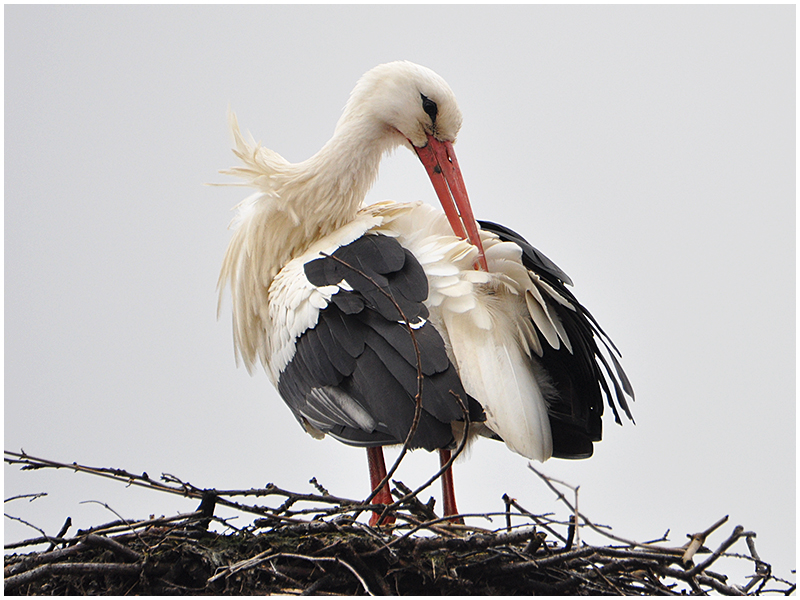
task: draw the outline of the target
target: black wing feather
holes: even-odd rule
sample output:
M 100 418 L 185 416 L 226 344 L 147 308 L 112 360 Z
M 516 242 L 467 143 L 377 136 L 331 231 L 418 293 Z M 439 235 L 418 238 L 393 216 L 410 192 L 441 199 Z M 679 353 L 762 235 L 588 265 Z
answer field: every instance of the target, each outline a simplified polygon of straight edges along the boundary
M 461 389 L 461 383 L 455 368 L 448 363 L 441 372 L 422 369 L 423 376 L 421 384 L 421 392 L 422 408 L 444 424 L 463 419 L 462 410 L 450 395 L 450 389 L 455 391 Z M 415 397 L 418 389 L 418 375 L 415 361 L 409 361 L 381 335 L 373 334 L 367 339 L 367 344 L 376 354 L 392 375 L 400 384 L 409 396 Z M 428 329 L 441 339 L 428 323 L 422 329 Z M 424 339 L 421 347 L 429 346 Z
M 339 349 L 345 352 L 354 359 L 359 357 L 363 352 L 365 335 L 364 326 L 359 320 L 351 318 L 346 314 L 340 311 L 327 311 L 325 317 L 324 322 L 328 327 L 336 344 L 330 347 L 331 351 L 339 351 Z M 353 371 L 341 371 L 346 374 Z M 340 295 L 340 292 L 333 297 Z
M 343 377 L 343 374 L 335 368 L 332 362 L 328 357 L 328 353 L 322 344 L 319 334 L 315 328 L 311 334 L 303 337 L 297 342 L 300 347 L 298 354 L 304 360 L 308 376 L 324 385 L 338 385 Z
M 324 351 L 333 368 L 341 374 L 348 373 L 352 373 L 356 359 L 344 348 L 335 342 L 335 338 L 330 327 L 330 320 L 319 321 L 314 329 L 319 339 L 320 345 Z M 360 355 L 359 351 L 356 355 Z

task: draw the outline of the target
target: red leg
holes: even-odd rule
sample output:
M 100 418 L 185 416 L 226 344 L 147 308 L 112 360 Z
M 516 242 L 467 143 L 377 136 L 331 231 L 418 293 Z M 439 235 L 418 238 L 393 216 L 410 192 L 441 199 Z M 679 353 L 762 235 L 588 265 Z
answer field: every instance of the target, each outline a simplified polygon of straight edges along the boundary
M 371 489 L 374 491 L 387 474 L 382 450 L 381 446 L 367 448 L 368 460 L 371 484 Z M 393 500 L 387 483 L 378 492 L 371 502 L 374 504 L 392 504 Z M 378 525 L 379 513 L 373 512 L 369 522 L 370 526 Z M 388 525 L 395 522 L 394 516 L 387 516 L 381 521 L 380 525 Z
M 452 466 L 443 473 L 441 478 L 442 486 L 444 509 L 444 516 L 450 516 L 459 514 L 456 504 L 453 479 L 452 470 Z M 446 449 L 439 449 L 440 459 L 440 466 L 442 467 L 451 459 L 451 452 Z M 463 519 L 453 519 L 452 522 L 459 523 L 463 523 Z

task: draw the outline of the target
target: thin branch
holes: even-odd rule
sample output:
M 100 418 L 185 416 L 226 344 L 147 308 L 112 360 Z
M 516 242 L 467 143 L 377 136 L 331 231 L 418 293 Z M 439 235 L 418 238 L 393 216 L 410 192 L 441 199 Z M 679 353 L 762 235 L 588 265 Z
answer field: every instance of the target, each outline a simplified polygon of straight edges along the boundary
M 42 538 L 37 538 L 52 544 L 56 544 L 60 543 L 59 538 L 54 538 L 48 535 L 40 528 L 21 518 L 10 515 L 4 512 L 4 516 L 9 519 L 17 521 L 37 531 L 42 534 Z
M 228 566 L 218 568 L 216 573 L 207 582 L 211 583 L 223 577 L 228 577 L 240 571 L 249 569 L 269 560 L 271 558 L 277 554 L 274 550 L 269 549 L 255 556 Z
M 46 492 L 37 493 L 25 494 L 13 496 L 4 500 L 4 504 L 5 503 L 20 499 L 27 499 L 31 502 L 41 497 L 47 496 Z
M 389 481 L 399 467 L 402 460 L 410 448 L 411 441 L 418 427 L 422 409 L 422 395 L 423 375 L 421 365 L 421 356 L 415 333 L 408 319 L 394 297 L 385 290 L 371 277 L 362 271 L 338 257 L 321 252 L 322 256 L 332 259 L 366 279 L 392 303 L 400 316 L 402 323 L 409 335 L 413 345 L 415 354 L 417 377 L 417 386 L 415 398 L 415 410 L 411 426 L 398 456 L 394 463 L 380 483 L 373 489 L 368 497 L 364 500 L 364 504 L 368 504 Z M 386 514 L 388 508 L 383 510 L 382 516 Z
M 376 595 L 371 590 L 358 571 L 345 561 L 337 557 L 312 557 L 303 555 L 288 553 L 277 553 L 274 558 L 281 557 L 293 558 L 315 562 L 334 562 L 343 566 L 349 570 L 358 580 L 368 595 L 372 596 Z
M 536 515 L 521 506 L 515 498 L 509 498 L 511 505 L 517 509 L 521 513 L 530 518 L 539 526 L 547 531 L 566 545 L 566 538 L 552 528 L 545 521 L 551 513 L 546 513 L 542 515 Z M 503 495 L 507 497 L 507 494 Z
M 48 552 L 38 553 L 32 554 L 27 556 L 19 562 L 11 564 L 5 567 L 4 574 L 6 578 L 21 572 L 26 571 L 43 563 L 55 562 L 80 553 L 85 549 L 85 544 L 83 542 L 61 549 L 59 549 Z
M 207 581 L 211 583 L 223 577 L 228 577 L 241 571 L 253 568 L 264 562 L 271 561 L 279 557 L 292 558 L 314 562 L 333 562 L 341 565 L 348 569 L 358 580 L 364 589 L 370 596 L 374 596 L 369 587 L 360 574 L 347 562 L 337 557 L 313 557 L 294 553 L 276 552 L 269 550 L 251 558 L 231 565 L 220 570 L 212 577 Z

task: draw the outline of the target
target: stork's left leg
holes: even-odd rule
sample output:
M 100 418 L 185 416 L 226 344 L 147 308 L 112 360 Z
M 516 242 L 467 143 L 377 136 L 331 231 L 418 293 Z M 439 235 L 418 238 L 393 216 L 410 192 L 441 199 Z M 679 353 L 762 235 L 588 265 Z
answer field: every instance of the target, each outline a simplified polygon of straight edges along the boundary
M 450 516 L 459 514 L 456 504 L 453 479 L 452 470 L 452 465 L 441 475 L 444 509 L 444 516 Z M 444 449 L 440 449 L 440 466 L 443 467 L 450 460 L 451 456 L 450 450 Z M 463 523 L 463 519 L 453 519 L 452 522 L 459 523 Z
M 374 491 L 387 474 L 384 458 L 381 446 L 367 448 L 369 472 L 370 472 L 371 488 Z M 393 504 L 388 482 L 378 492 L 372 500 L 373 504 Z M 379 513 L 373 511 L 369 522 L 370 526 L 378 525 Z M 395 522 L 394 516 L 387 516 L 379 523 L 382 525 L 388 525 Z

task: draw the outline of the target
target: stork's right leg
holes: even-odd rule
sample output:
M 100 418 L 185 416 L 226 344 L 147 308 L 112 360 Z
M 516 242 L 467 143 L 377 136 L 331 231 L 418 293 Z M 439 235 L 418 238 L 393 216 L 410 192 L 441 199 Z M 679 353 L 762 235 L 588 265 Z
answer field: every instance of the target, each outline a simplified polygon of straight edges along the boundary
M 387 474 L 381 445 L 377 447 L 367 447 L 368 461 L 371 484 L 371 489 L 374 491 Z M 388 482 L 378 492 L 372 500 L 373 504 L 393 504 Z M 378 525 L 379 513 L 373 511 L 369 522 L 371 526 Z M 388 525 L 395 522 L 394 516 L 386 516 L 381 520 L 380 525 Z

